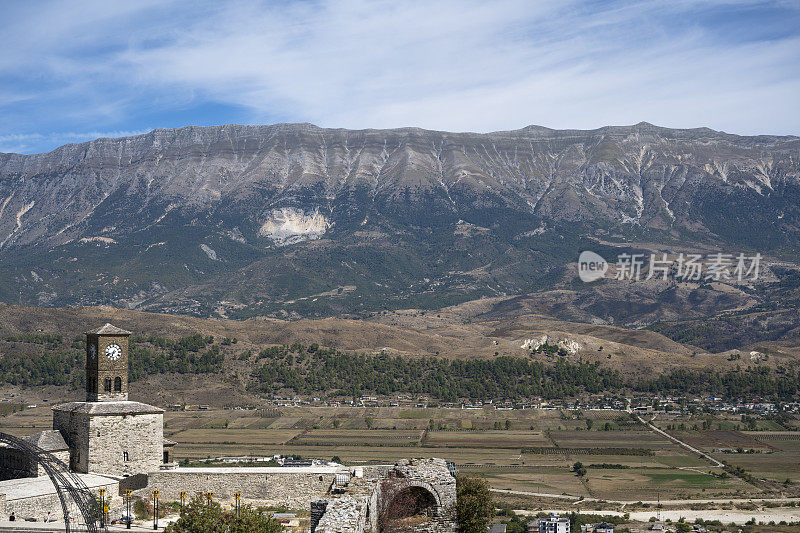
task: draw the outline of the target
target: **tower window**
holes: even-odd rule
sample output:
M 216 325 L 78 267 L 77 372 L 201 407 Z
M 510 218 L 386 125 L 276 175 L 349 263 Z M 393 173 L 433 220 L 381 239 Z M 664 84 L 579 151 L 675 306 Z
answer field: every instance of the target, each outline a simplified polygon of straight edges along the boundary
M 129 455 L 127 451 L 123 451 L 123 460 L 126 462 L 130 461 L 129 460 Z
M 106 377 L 104 381 L 104 391 L 109 392 L 111 392 L 112 388 L 112 381 L 110 377 Z
M 116 377 L 114 380 L 114 391 L 117 392 L 121 392 L 122 390 L 122 381 L 120 377 Z

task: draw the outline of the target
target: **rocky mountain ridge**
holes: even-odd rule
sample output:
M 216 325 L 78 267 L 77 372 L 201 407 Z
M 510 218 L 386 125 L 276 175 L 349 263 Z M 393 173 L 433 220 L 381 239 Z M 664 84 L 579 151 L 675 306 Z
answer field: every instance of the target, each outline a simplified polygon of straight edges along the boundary
M 41 305 L 101 304 L 200 315 L 250 316 L 260 314 L 311 316 L 367 312 L 384 308 L 439 307 L 483 296 L 526 294 L 561 283 L 581 248 L 611 252 L 645 242 L 673 249 L 684 246 L 765 253 L 786 259 L 796 252 L 800 234 L 800 137 L 736 136 L 704 128 L 681 130 L 642 124 L 593 130 L 553 130 L 537 126 L 488 134 L 440 132 L 410 128 L 387 130 L 324 129 L 308 124 L 195 127 L 153 131 L 144 135 L 67 145 L 42 155 L 0 154 L 0 300 Z

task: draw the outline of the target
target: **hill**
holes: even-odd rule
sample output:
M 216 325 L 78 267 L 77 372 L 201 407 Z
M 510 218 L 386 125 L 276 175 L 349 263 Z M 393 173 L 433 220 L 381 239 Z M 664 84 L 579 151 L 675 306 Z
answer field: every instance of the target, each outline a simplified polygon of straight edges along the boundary
M 0 306 L 0 379 L 9 386 L 38 398 L 79 396 L 83 381 L 84 348 L 82 332 L 108 320 L 133 332 L 131 374 L 139 399 L 165 404 L 186 402 L 231 405 L 254 403 L 259 395 L 332 395 L 419 393 L 442 399 L 467 396 L 488 398 L 573 395 L 608 386 L 607 393 L 646 386 L 640 379 L 672 379 L 676 372 L 696 376 L 709 372 L 734 374 L 759 369 L 770 379 L 797 375 L 799 351 L 763 344 L 759 358 L 740 352 L 709 353 L 692 346 L 682 345 L 654 332 L 561 321 L 542 316 L 528 315 L 501 321 L 467 317 L 466 307 L 478 308 L 485 301 L 429 312 L 417 310 L 383 313 L 369 320 L 327 319 L 289 321 L 260 318 L 240 321 L 157 314 L 105 307 L 56 309 Z

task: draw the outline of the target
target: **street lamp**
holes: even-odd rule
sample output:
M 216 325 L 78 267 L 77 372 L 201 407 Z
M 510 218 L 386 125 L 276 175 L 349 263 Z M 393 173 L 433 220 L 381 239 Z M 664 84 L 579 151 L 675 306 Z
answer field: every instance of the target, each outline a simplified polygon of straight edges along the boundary
M 153 527 L 154 531 L 158 529 L 158 499 L 159 491 L 154 489 L 153 494 L 153 521 L 154 519 Z
M 105 528 L 106 520 L 106 516 L 105 495 L 106 489 L 102 488 L 99 491 L 101 502 L 101 528 Z
M 131 529 L 132 516 L 131 515 L 131 506 L 132 490 L 126 490 L 125 493 L 127 508 L 126 529 Z

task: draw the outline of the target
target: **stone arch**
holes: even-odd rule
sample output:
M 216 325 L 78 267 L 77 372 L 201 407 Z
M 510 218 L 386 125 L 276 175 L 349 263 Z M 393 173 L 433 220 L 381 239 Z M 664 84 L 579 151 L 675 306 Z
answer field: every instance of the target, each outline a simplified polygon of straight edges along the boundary
M 382 528 L 393 520 L 422 515 L 431 517 L 440 516 L 442 512 L 442 505 L 441 498 L 437 490 L 430 484 L 422 480 L 404 479 L 392 479 L 382 482 L 379 506 L 380 510 L 379 521 Z
M 37 462 L 44 469 L 54 486 L 60 501 L 64 517 L 65 533 L 80 530 L 69 519 L 69 507 L 71 502 L 77 506 L 83 518 L 85 530 L 90 533 L 98 532 L 97 520 L 100 515 L 100 510 L 93 495 L 80 478 L 69 470 L 68 466 L 54 456 L 35 445 L 13 436 L 0 432 L 0 442 L 20 451 L 32 460 Z

